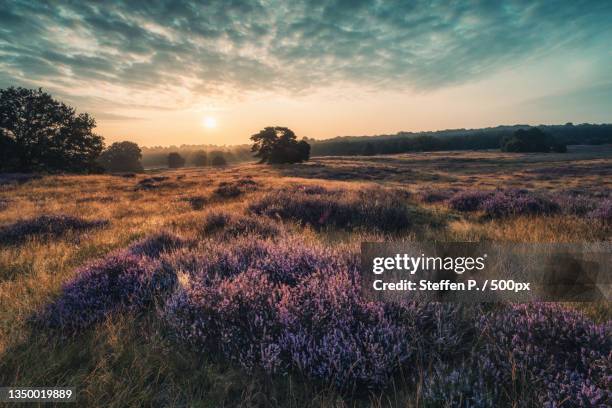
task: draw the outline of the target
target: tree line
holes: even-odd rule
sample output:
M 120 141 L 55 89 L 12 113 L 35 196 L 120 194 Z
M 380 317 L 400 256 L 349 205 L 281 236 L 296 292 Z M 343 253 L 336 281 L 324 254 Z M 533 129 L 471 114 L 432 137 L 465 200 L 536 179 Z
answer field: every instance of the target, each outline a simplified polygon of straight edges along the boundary
M 612 143 L 612 124 L 578 124 L 567 123 L 563 125 L 542 125 L 534 127 L 527 125 L 503 126 L 480 129 L 465 129 L 447 130 L 432 132 L 402 132 L 392 135 L 368 136 L 348 136 L 319 141 L 307 139 L 311 146 L 313 156 L 395 154 L 413 152 L 456 150 L 477 150 L 496 149 L 507 150 L 506 144 L 513 139 L 522 139 L 532 137 L 541 137 L 541 132 L 546 140 L 547 151 L 555 151 L 564 150 L 564 146 L 581 144 L 586 145 L 596 145 Z M 537 143 L 532 146 L 527 146 L 514 144 L 520 151 L 528 151 L 533 148 L 540 152 L 541 147 L 534 147 Z M 525 136 L 521 133 L 531 129 L 538 129 L 536 133 L 529 132 Z
M 509 152 L 564 152 L 569 144 L 612 144 L 612 124 L 588 124 L 542 125 L 535 127 L 526 125 L 504 126 L 480 129 L 462 129 L 415 133 L 403 132 L 393 135 L 341 137 L 321 141 L 305 138 L 298 141 L 294 131 L 285 127 L 267 127 L 251 136 L 252 145 L 210 150 L 195 146 L 141 148 L 133 142 L 117 142 L 105 148 L 104 139 L 92 131 L 96 125 L 94 118 L 86 113 L 77 113 L 75 109 L 56 99 L 42 90 L 11 87 L 0 91 L 0 171 L 58 171 L 91 172 L 114 171 L 136 172 L 143 170 L 143 162 L 148 167 L 221 166 L 234 162 L 259 159 L 260 163 L 277 164 L 298 163 L 308 160 L 310 156 L 391 154 L 426 151 L 498 149 Z
M 0 89 L 0 171 L 31 172 L 35 171 L 104 172 L 143 172 L 143 150 L 135 143 L 127 141 L 116 142 L 105 148 L 103 137 L 93 132 L 96 125 L 94 118 L 87 113 L 77 113 L 75 109 L 56 99 L 41 89 L 11 88 Z M 194 166 L 226 166 L 229 157 L 249 155 L 252 160 L 252 152 L 263 163 L 277 164 L 301 162 L 309 158 L 310 146 L 304 141 L 298 141 L 291 129 L 278 127 L 268 127 L 251 137 L 254 143 L 251 149 L 236 148 L 225 151 L 216 150 L 190 149 L 184 154 L 164 148 L 144 149 L 155 152 L 157 165 L 166 165 L 170 168 L 180 168 L 188 164 Z

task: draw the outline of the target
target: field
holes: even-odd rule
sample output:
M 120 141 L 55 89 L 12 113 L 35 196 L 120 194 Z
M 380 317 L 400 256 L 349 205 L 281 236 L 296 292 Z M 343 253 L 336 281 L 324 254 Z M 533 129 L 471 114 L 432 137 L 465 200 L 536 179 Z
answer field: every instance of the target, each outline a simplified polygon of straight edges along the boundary
M 353 274 L 361 241 L 410 240 L 526 242 L 590 242 L 610 240 L 612 209 L 612 146 L 572 146 L 567 154 L 508 154 L 490 151 L 418 153 L 389 156 L 315 158 L 304 164 L 273 166 L 250 164 L 220 168 L 193 168 L 118 175 L 0 176 L 0 384 L 20 386 L 75 386 L 81 406 L 419 406 L 590 406 L 605 406 L 611 402 L 610 303 L 519 306 L 515 305 L 379 305 L 360 300 Z

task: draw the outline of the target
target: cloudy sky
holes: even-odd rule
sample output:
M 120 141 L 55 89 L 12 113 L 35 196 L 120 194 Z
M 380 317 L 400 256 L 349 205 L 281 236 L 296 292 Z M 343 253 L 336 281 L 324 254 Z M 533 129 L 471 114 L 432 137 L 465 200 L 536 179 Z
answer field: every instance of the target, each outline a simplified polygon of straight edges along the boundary
M 451 128 L 467 128 L 519 123 L 612 122 L 612 1 L 408 1 L 366 1 L 358 0 L 287 2 L 275 0 L 173 1 L 0 1 L 0 86 L 42 87 L 81 110 L 90 112 L 97 118 L 98 130 L 108 141 L 132 140 L 144 145 L 199 144 L 240 144 L 265 125 L 289 126 L 300 136 L 317 138 Z

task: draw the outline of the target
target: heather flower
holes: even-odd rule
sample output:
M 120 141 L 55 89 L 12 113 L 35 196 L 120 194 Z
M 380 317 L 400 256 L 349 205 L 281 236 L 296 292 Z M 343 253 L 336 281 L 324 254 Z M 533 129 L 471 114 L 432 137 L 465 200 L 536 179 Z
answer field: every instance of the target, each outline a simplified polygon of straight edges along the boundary
M 591 211 L 587 214 L 587 218 L 604 223 L 608 224 L 612 223 L 612 198 L 607 198 L 600 201 L 597 207 Z
M 229 238 L 247 235 L 265 238 L 275 236 L 279 234 L 279 229 L 272 220 L 255 217 L 249 217 L 242 215 L 225 212 L 216 212 L 208 215 L 204 220 L 203 233 L 213 233 L 221 231 L 224 238 Z
M 536 396 L 544 406 L 554 407 L 561 406 L 607 406 L 612 399 L 612 393 L 609 388 L 610 370 L 610 358 L 612 354 L 612 339 L 609 325 L 594 323 L 576 311 L 566 309 L 561 306 L 552 304 L 531 304 L 527 305 L 514 305 L 501 312 L 483 315 L 477 323 L 477 328 L 481 330 L 486 341 L 480 353 L 486 360 L 490 373 L 499 384 L 511 385 L 511 376 L 514 370 L 524 373 L 530 381 L 540 385 Z
M 597 206 L 597 201 L 592 198 L 585 195 L 575 192 L 572 195 L 571 191 L 556 195 L 554 198 L 555 203 L 559 206 L 562 213 L 570 215 L 583 216 L 595 210 Z
M 375 189 L 354 192 L 342 191 L 327 191 L 323 193 L 293 189 L 294 190 L 272 192 L 252 203 L 249 208 L 252 213 L 285 219 L 294 220 L 320 228 L 332 226 L 349 229 L 363 227 L 385 231 L 398 231 L 409 227 L 413 223 L 409 216 L 410 209 L 403 200 L 385 190 Z
M 490 191 L 475 191 L 463 191 L 456 194 L 451 197 L 449 201 L 449 206 L 453 209 L 458 211 L 467 212 L 476 211 L 480 209 L 485 201 L 489 199 L 494 193 Z
M 421 202 L 428 203 L 433 203 L 445 201 L 449 199 L 456 193 L 456 189 L 425 189 L 427 190 L 422 190 L 418 192 L 418 197 Z
M 125 311 L 139 312 L 149 305 L 160 295 L 169 292 L 176 282 L 176 275 L 161 268 L 159 263 L 147 258 L 127 252 L 119 252 L 78 270 L 76 278 L 64 285 L 60 297 L 46 308 L 35 320 L 49 327 L 58 328 L 70 333 L 86 328 L 102 320 L 110 314 Z
M 155 258 L 159 257 L 162 253 L 167 252 L 186 246 L 188 242 L 177 236 L 167 232 L 160 232 L 131 245 L 128 249 L 128 251 L 134 254 Z
M 86 220 L 81 218 L 65 215 L 44 215 L 19 221 L 12 224 L 0 228 L 0 242 L 8 244 L 18 244 L 23 242 L 32 236 L 38 235 L 49 237 L 60 237 L 70 231 L 82 231 L 102 227 L 108 224 L 108 220 Z
M 513 216 L 528 215 L 548 215 L 556 213 L 560 210 L 559 205 L 550 199 L 544 196 L 524 190 L 508 190 L 504 191 L 499 191 L 483 202 L 481 207 L 486 217 L 491 218 L 504 218 Z

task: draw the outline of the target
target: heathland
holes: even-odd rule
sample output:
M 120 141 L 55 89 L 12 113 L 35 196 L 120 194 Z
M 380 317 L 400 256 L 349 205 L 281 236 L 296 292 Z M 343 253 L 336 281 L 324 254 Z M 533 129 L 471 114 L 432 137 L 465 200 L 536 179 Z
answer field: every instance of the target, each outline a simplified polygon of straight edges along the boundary
M 22 386 L 74 386 L 81 406 L 525 406 L 605 406 L 610 403 L 611 316 L 609 303 L 516 305 L 382 304 L 360 298 L 356 272 L 360 241 L 409 240 L 528 242 L 546 243 L 609 241 L 612 218 L 612 146 L 570 146 L 567 153 L 440 152 L 360 157 L 316 157 L 305 163 L 277 166 L 245 164 L 220 168 L 188 168 L 133 174 L 101 175 L 0 175 L 0 384 Z

